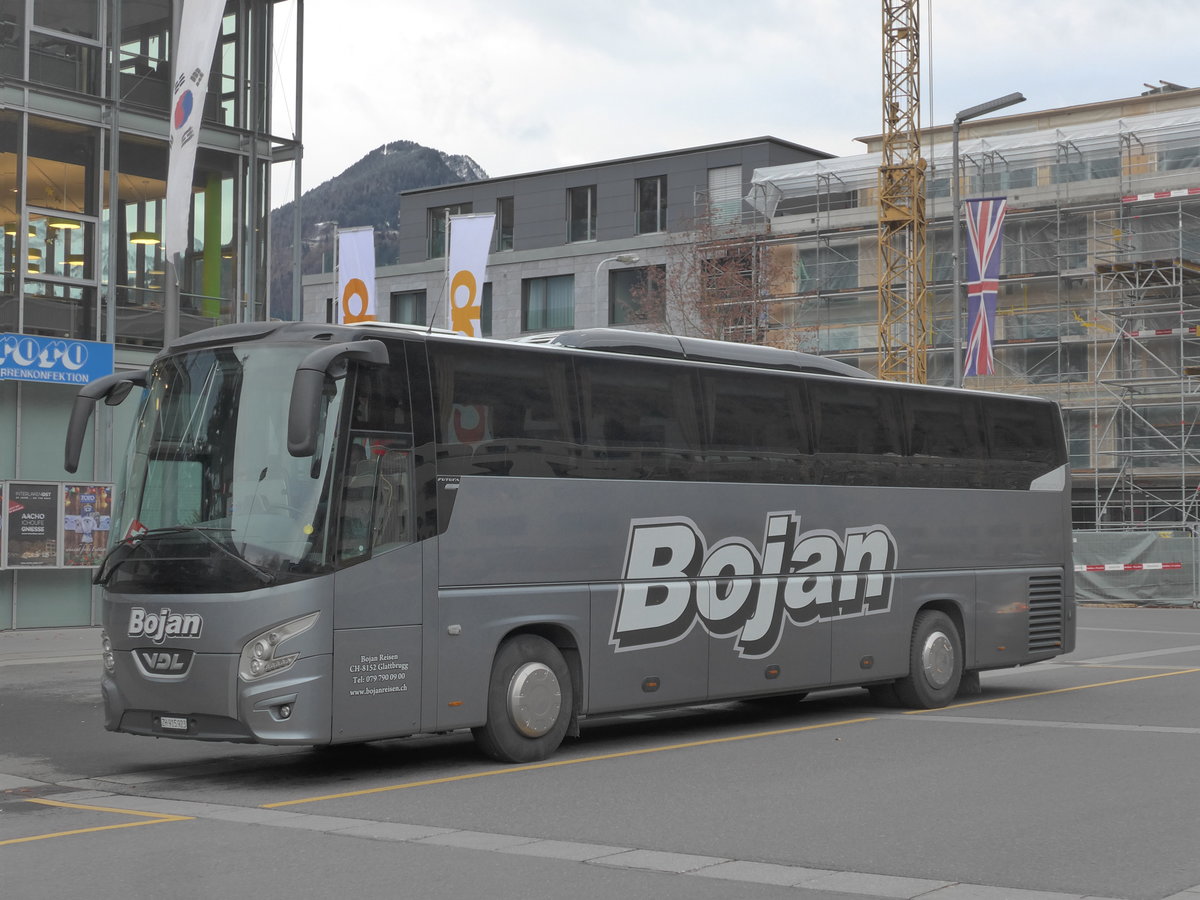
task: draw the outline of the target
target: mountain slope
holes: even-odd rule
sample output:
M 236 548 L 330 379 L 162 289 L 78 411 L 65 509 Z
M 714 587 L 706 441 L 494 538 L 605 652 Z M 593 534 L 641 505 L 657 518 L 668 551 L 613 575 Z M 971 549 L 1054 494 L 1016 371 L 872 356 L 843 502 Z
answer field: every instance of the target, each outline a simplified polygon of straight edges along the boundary
M 337 176 L 304 193 L 301 200 L 302 272 L 312 274 L 329 267 L 336 228 L 371 226 L 375 228 L 376 262 L 380 267 L 395 262 L 398 243 L 395 231 L 400 193 L 406 190 L 485 179 L 487 173 L 468 156 L 450 154 L 409 141 L 396 141 L 376 148 Z M 290 317 L 292 281 L 292 230 L 293 202 L 271 212 L 272 244 L 272 268 L 270 282 L 271 315 L 282 318 Z

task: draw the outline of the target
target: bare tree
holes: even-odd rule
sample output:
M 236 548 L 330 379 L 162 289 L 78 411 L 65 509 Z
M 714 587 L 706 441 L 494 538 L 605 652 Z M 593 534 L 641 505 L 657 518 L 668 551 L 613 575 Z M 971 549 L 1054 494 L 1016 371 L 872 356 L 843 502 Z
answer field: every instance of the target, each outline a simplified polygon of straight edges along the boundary
M 666 243 L 666 266 L 647 268 L 647 275 L 631 290 L 624 319 L 629 324 L 644 324 L 653 330 L 736 342 L 764 344 L 792 349 L 810 349 L 816 337 L 811 330 L 793 324 L 800 300 L 795 299 L 796 274 L 790 257 L 762 235 L 737 224 L 726 224 L 703 212 L 693 219 L 691 227 L 676 232 Z

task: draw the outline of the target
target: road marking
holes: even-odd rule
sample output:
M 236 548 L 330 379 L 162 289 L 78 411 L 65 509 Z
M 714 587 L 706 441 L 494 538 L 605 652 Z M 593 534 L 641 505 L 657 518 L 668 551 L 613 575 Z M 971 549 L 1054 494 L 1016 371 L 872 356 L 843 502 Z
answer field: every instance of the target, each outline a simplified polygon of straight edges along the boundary
M 1125 634 L 1147 634 L 1170 635 L 1200 635 L 1200 632 L 1138 629 L 1109 628 L 1105 627 L 1090 627 L 1078 626 L 1077 631 L 1090 631 L 1113 632 Z
M 1004 897 L 1008 900 L 1086 900 L 1080 894 L 1021 890 L 997 886 L 914 878 L 895 875 L 832 870 L 680 853 L 655 849 L 561 841 L 495 832 L 480 832 L 304 814 L 185 801 L 117 797 L 135 808 L 113 811 L 151 815 L 137 806 L 180 809 L 181 817 L 315 831 L 334 837 L 449 847 L 474 851 L 533 857 L 619 869 L 725 880 L 732 883 L 792 886 L 807 890 L 834 891 L 847 897 L 950 898 Z
M 1093 663 L 1100 663 L 1121 662 L 1152 657 L 1158 657 L 1182 653 L 1200 651 L 1200 644 L 1187 646 L 1148 651 L 1142 651 L 1103 657 L 1090 658 L 1082 661 Z
M 1130 725 L 1101 723 L 1031 720 L 959 716 L 925 715 L 922 720 L 971 724 L 986 724 L 1009 725 L 1067 729 L 1107 731 L 1117 731 L 1141 733 L 1186 734 L 1192 735 L 1200 734 L 1200 728 L 1176 726 Z M 886 718 L 899 719 L 902 716 L 891 716 Z
M 512 774 L 564 766 L 626 758 L 663 752 L 674 751 L 761 738 L 792 734 L 808 731 L 858 724 L 875 721 L 876 717 L 865 717 L 832 722 L 708 739 L 570 759 L 562 759 L 527 765 L 509 767 L 359 790 L 264 804 L 260 808 L 273 809 L 328 800 L 349 798 L 413 788 L 477 779 L 497 775 Z
M 1095 688 L 1125 684 L 1146 680 L 1190 674 L 1200 673 L 1200 667 L 1181 670 L 1158 673 L 1104 682 L 1014 695 L 949 705 L 936 710 L 908 710 L 903 715 L 919 715 L 983 705 L 1026 699 Z
M 68 836 L 104 831 L 182 821 L 190 821 L 192 817 L 153 813 L 57 801 L 41 798 L 31 798 L 24 801 L 48 806 L 87 811 L 96 811 L 131 816 L 141 816 L 144 820 L 36 835 L 4 840 L 0 840 L 0 846 L 4 846 Z
M 596 762 L 774 736 L 875 721 L 878 717 L 865 717 L 834 722 L 710 739 L 571 759 L 555 760 L 523 766 L 516 766 L 365 789 L 264 804 L 260 808 L 275 809 L 330 800 L 364 796 L 406 789 L 458 782 L 498 775 L 511 774 L 592 762 Z M 1084 685 L 955 704 L 939 709 L 951 710 L 1129 683 L 1145 680 L 1200 672 L 1199 668 L 1158 673 Z M 930 714 L 941 710 L 909 710 L 904 715 Z

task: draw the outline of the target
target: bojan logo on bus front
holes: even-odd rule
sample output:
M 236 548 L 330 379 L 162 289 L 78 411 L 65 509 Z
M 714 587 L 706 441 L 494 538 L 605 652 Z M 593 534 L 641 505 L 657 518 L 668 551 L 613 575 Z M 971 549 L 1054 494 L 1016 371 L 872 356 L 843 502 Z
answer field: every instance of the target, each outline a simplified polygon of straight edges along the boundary
M 768 513 L 761 549 L 743 537 L 726 537 L 710 547 L 697 523 L 686 517 L 632 519 L 610 643 L 620 652 L 670 644 L 682 639 L 698 621 L 712 636 L 736 636 L 735 648 L 740 657 L 758 658 L 770 655 L 780 643 L 785 618 L 799 627 L 845 617 L 889 612 L 898 547 L 890 531 L 883 524 L 848 529 L 841 534 L 822 528 L 800 533 L 800 517 L 793 511 Z
M 202 636 L 203 620 L 200 615 L 192 613 L 177 613 L 168 608 L 161 608 L 159 612 L 150 612 L 140 607 L 132 607 L 130 613 L 127 635 L 134 638 L 146 637 L 156 644 L 162 644 L 168 637 L 193 639 Z

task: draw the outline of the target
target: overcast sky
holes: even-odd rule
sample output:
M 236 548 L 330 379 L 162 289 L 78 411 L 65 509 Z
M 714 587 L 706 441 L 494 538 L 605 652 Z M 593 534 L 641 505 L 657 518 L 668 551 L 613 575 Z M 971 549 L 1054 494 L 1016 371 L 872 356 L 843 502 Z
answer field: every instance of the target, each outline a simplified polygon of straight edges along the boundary
M 881 4 L 879 0 L 448 0 L 434 3 L 400 0 L 311 0 L 305 5 L 304 190 L 328 180 L 383 143 L 407 139 L 450 153 L 469 155 L 493 177 L 767 135 L 844 156 L 864 151 L 854 138 L 881 131 Z M 922 55 L 921 124 L 946 124 L 957 110 L 1018 90 L 1029 100 L 1012 111 L 1032 111 L 1137 95 L 1160 80 L 1200 87 L 1200 1 L 1185 0 L 921 0 Z

